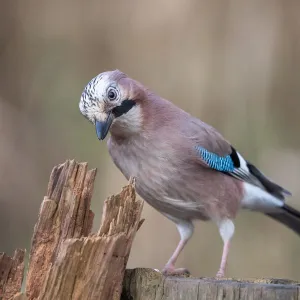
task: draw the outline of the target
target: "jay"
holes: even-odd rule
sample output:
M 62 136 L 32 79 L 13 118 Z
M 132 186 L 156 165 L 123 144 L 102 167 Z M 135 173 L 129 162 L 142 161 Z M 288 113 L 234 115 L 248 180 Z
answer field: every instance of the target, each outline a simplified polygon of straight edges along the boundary
M 217 277 L 224 277 L 227 258 L 231 240 L 235 231 L 234 220 L 239 210 L 244 209 L 260 212 L 282 223 L 300 235 L 300 212 L 285 203 L 285 198 L 291 193 L 272 181 L 241 155 L 216 129 L 191 115 L 173 104 L 157 95 L 137 81 L 132 79 L 117 69 L 99 74 L 89 82 L 82 93 L 79 106 L 81 112 L 95 127 L 98 139 L 103 140 L 111 132 L 107 144 L 110 155 L 114 163 L 127 179 L 135 176 L 137 193 L 147 202 L 166 217 L 175 223 L 180 235 L 180 242 L 162 271 L 165 274 L 182 274 L 188 270 L 175 268 L 176 260 L 193 233 L 193 220 L 212 220 L 218 227 L 223 243 L 223 251 Z

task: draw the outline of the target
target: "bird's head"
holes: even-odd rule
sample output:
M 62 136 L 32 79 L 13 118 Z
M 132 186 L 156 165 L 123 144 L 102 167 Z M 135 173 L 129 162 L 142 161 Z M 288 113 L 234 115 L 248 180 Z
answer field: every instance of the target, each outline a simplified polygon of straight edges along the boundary
M 89 82 L 82 93 L 79 105 L 81 113 L 91 122 L 95 125 L 97 136 L 99 140 L 103 140 L 105 138 L 109 131 L 115 135 L 124 136 L 136 133 L 141 129 L 142 121 L 141 109 L 140 105 L 145 96 L 145 91 L 139 83 L 131 79 L 125 74 L 117 70 L 102 73 L 98 75 Z

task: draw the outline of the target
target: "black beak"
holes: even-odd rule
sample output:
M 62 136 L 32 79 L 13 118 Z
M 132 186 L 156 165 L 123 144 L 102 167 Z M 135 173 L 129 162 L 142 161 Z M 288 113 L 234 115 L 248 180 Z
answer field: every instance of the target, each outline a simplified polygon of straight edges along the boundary
M 114 118 L 111 112 L 109 112 L 105 121 L 99 121 L 97 120 L 95 121 L 96 133 L 99 140 L 104 140 L 107 135 L 110 127 Z

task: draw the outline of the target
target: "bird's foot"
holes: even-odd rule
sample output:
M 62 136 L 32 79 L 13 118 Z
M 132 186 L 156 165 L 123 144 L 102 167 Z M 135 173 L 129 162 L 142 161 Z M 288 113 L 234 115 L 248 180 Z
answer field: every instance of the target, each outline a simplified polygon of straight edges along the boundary
M 217 278 L 224 278 L 224 270 L 221 270 L 221 269 L 217 272 L 216 277 Z
M 162 273 L 163 275 L 168 276 L 175 276 L 190 275 L 190 272 L 185 268 L 175 268 L 174 265 L 167 265 L 163 268 Z

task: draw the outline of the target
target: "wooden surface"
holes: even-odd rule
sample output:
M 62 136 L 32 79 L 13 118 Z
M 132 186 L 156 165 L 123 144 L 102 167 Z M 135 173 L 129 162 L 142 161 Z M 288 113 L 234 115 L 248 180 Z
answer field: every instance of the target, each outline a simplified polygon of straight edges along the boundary
M 93 214 L 90 209 L 90 203 L 93 190 L 93 186 L 96 174 L 96 169 L 87 171 L 87 163 L 78 163 L 74 161 L 68 161 L 54 168 L 51 174 L 46 195 L 41 205 L 37 223 L 34 228 L 30 254 L 29 267 L 26 284 L 26 294 L 29 299 L 37 299 L 45 281 L 46 276 L 55 260 L 58 258 L 61 244 L 68 238 L 78 238 L 89 234 L 92 226 Z
M 87 164 L 68 161 L 54 168 L 51 174 L 47 192 L 41 206 L 37 222 L 34 229 L 30 254 L 29 268 L 26 285 L 26 295 L 28 300 L 39 299 L 43 300 L 96 299 L 120 299 L 124 274 L 134 236 L 142 222 L 140 218 L 144 201 L 136 199 L 135 189 L 133 180 L 120 193 L 105 200 L 101 225 L 97 234 L 90 234 L 94 215 L 90 209 L 91 198 L 96 174 L 96 170 L 87 171 Z M 18 294 L 14 299 L 24 299 L 24 295 Z
M 24 264 L 25 250 L 17 249 L 15 252 L 13 257 L 9 257 L 4 253 L 0 253 L 0 299 L 5 300 L 9 299 L 15 295 L 16 293 L 20 292 L 23 279 L 24 269 Z
M 271 279 L 266 279 L 243 281 L 229 279 L 223 280 L 219 280 L 212 278 L 202 278 L 200 279 L 189 277 L 184 278 L 180 277 L 165 277 L 160 273 L 151 269 L 135 269 L 131 270 L 127 270 L 125 275 L 121 300 L 198 300 L 206 299 L 235 300 L 250 299 L 254 300 L 258 299 L 271 300 L 279 299 L 286 300 L 300 300 L 300 284 L 289 280 Z
M 98 233 L 87 237 L 66 240 L 61 247 L 57 258 L 45 279 L 45 284 L 40 294 L 39 299 L 47 300 L 58 299 L 56 300 L 81 299 L 119 300 L 121 295 L 123 278 L 133 239 L 139 225 L 143 202 L 135 198 L 134 186 L 130 184 L 124 188 L 120 194 L 111 197 L 105 201 L 102 222 L 100 229 Z

